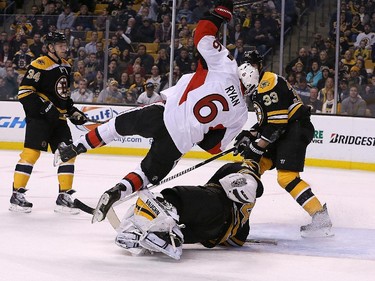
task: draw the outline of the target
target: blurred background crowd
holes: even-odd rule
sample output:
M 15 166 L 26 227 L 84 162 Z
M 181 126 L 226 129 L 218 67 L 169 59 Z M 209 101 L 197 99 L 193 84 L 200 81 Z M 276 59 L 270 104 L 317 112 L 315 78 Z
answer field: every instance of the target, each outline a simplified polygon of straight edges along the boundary
M 60 31 L 65 33 L 69 49 L 66 56 L 72 67 L 71 95 L 74 101 L 81 103 L 97 103 L 131 105 L 143 105 L 164 99 L 160 91 L 175 84 L 183 74 L 194 72 L 197 65 L 192 36 L 198 20 L 215 5 L 215 1 L 205 0 L 176 0 L 176 14 L 173 63 L 171 68 L 170 64 L 172 25 L 172 1 L 158 0 L 49 0 L 10 1 L 0 0 L 0 100 L 17 100 L 18 86 L 32 60 L 47 53 L 42 39 L 50 31 Z M 354 116 L 375 116 L 375 75 L 374 71 L 375 51 L 375 0 L 341 1 L 339 28 L 339 53 L 335 48 L 337 20 L 337 0 L 285 0 L 284 36 L 285 52 L 279 53 L 281 30 L 281 0 L 259 1 L 248 1 L 238 0 L 233 19 L 227 26 L 227 32 L 221 31 L 219 35 L 239 64 L 245 51 L 256 49 L 265 56 L 265 68 L 285 76 L 304 102 L 311 107 L 313 113 L 332 114 L 336 95 L 336 113 Z M 277 68 L 281 55 L 285 60 L 281 74 Z M 337 61 L 339 68 L 339 77 L 335 86 L 335 65 Z M 169 77 L 170 71 L 173 78 L 170 86 Z

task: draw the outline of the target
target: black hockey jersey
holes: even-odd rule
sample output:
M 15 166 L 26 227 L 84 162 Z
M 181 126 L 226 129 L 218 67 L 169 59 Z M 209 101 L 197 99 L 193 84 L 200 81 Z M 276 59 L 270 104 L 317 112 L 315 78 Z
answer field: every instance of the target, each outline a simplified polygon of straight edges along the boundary
M 265 72 L 261 76 L 257 91 L 252 97 L 252 99 L 257 117 L 258 123 L 252 127 L 260 133 L 262 138 L 271 143 L 275 141 L 283 132 L 288 124 L 297 120 L 309 118 L 310 112 L 309 108 L 303 104 L 301 100 L 290 84 L 282 77 L 272 72 Z
M 67 61 L 63 59 L 57 62 L 48 56 L 42 56 L 31 62 L 19 87 L 18 98 L 23 105 L 26 113 L 35 116 L 39 114 L 39 111 L 44 101 L 51 101 L 55 107 L 59 110 L 63 119 L 65 119 L 64 115 L 66 114 L 67 110 L 72 104 L 70 97 L 70 78 L 71 66 Z
M 249 222 L 249 216 L 256 202 L 243 204 L 237 202 L 233 202 L 231 218 L 219 239 L 207 241 L 201 244 L 207 247 L 213 247 L 218 244 L 228 246 L 242 246 L 246 242 L 250 229 Z M 219 180 L 224 177 L 232 173 L 250 174 L 255 178 L 258 184 L 256 195 L 257 198 L 263 194 L 263 186 L 259 177 L 258 167 L 256 163 L 244 161 L 246 162 L 229 163 L 221 167 L 213 176 L 204 187 L 209 188 L 216 188 L 221 187 Z

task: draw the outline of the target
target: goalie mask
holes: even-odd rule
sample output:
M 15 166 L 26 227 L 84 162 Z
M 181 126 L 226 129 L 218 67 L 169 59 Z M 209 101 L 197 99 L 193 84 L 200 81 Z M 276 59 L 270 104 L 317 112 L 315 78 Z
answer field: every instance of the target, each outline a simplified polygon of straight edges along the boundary
M 259 82 L 259 71 L 255 68 L 254 68 L 250 63 L 246 62 L 244 63 L 238 67 L 238 73 L 240 80 L 244 86 L 246 90 L 245 91 L 245 95 L 252 95 L 256 90 L 258 86 Z

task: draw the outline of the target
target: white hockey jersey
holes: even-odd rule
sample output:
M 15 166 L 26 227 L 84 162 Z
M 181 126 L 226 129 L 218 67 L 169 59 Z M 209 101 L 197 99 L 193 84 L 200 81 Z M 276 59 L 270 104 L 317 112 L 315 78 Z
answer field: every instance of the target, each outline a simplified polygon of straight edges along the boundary
M 198 24 L 194 37 L 194 41 L 198 50 L 206 62 L 208 70 L 203 68 L 202 64 L 199 62 L 196 73 L 183 75 L 176 85 L 162 92 L 167 99 L 165 104 L 164 121 L 167 129 L 179 150 L 183 154 L 187 152 L 195 145 L 203 141 L 207 142 L 206 138 L 211 138 L 209 132 L 213 130 L 222 130 L 219 139 L 215 138 L 214 143 L 207 151 L 213 154 L 223 151 L 230 142 L 241 130 L 247 120 L 248 112 L 244 96 L 241 90 L 240 81 L 237 72 L 237 63 L 231 56 L 226 48 L 216 40 L 215 35 L 217 31 L 217 27 L 209 20 L 201 20 Z

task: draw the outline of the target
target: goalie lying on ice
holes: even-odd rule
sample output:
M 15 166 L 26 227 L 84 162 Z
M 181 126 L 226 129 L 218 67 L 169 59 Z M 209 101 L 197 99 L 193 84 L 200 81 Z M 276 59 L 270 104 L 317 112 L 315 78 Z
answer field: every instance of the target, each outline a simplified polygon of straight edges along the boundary
M 211 248 L 217 245 L 232 246 L 242 246 L 248 236 L 250 228 L 248 221 L 251 212 L 255 204 L 256 198 L 261 196 L 263 192 L 263 187 L 260 181 L 258 164 L 247 159 L 242 162 L 228 163 L 220 168 L 204 186 L 177 186 L 162 190 L 160 194 L 154 194 L 146 189 L 139 191 L 139 197 L 135 205 L 131 206 L 123 220 L 115 243 L 135 255 L 139 255 L 148 251 L 155 252 L 161 252 L 175 259 L 180 259 L 182 252 L 182 244 L 200 243 L 206 247 Z

